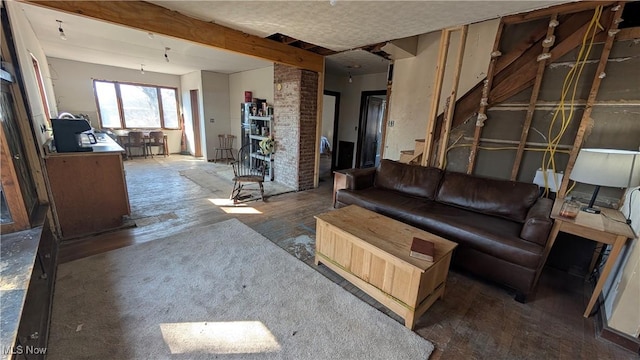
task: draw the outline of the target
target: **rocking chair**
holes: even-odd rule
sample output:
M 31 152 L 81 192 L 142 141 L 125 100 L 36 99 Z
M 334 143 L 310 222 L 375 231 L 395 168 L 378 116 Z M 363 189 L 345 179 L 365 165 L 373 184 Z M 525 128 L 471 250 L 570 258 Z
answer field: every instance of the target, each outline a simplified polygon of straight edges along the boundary
M 238 156 L 232 164 L 234 175 L 234 184 L 230 199 L 233 199 L 235 203 L 239 201 L 242 190 L 247 183 L 257 183 L 259 186 L 261 196 L 260 197 L 264 202 L 264 189 L 263 185 L 266 167 L 264 161 L 251 155 L 250 150 L 250 145 L 248 144 L 238 150 Z

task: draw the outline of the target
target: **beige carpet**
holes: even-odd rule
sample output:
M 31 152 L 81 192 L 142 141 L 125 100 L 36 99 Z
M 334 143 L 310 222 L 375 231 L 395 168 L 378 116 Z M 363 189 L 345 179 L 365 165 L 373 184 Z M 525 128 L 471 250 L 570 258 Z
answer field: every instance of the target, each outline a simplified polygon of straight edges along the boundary
M 184 233 L 63 264 L 58 269 L 47 359 L 379 359 L 428 359 L 434 346 L 392 319 L 359 300 L 236 219 L 192 229 Z
M 202 187 L 210 190 L 213 192 L 219 192 L 230 195 L 233 183 L 234 174 L 231 165 L 216 164 L 210 163 L 206 169 L 199 168 L 193 169 L 181 170 L 179 174 L 185 177 Z M 273 196 L 281 194 L 296 191 L 294 189 L 275 181 L 264 181 L 265 197 Z M 259 198 L 259 189 L 256 185 L 252 187 L 254 191 L 250 189 L 242 194 L 252 195 L 253 198 Z

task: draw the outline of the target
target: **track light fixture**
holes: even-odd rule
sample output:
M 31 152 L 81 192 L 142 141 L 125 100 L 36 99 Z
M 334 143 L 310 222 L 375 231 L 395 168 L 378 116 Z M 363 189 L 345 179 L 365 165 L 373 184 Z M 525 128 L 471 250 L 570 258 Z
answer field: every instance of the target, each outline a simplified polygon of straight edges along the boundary
M 165 47 L 164 57 L 166 62 L 170 62 L 167 52 L 171 49 L 169 47 Z
M 58 21 L 58 25 L 59 37 L 63 40 L 67 40 L 66 33 L 65 35 L 64 31 L 62 27 L 62 21 L 60 20 L 56 20 L 57 23 Z
M 353 81 L 350 71 L 348 74 L 348 82 L 350 83 L 354 82 Z

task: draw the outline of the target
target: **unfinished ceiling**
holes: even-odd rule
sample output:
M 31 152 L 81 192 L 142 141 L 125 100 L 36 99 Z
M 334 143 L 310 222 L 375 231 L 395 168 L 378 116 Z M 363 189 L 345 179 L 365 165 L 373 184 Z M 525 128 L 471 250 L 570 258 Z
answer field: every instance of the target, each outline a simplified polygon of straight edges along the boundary
M 466 24 L 561 3 L 568 1 L 368 1 L 319 0 L 309 1 L 150 1 L 158 5 L 204 21 L 210 21 L 262 37 L 267 37 L 275 33 L 282 34 L 335 51 L 344 51 L 375 43 L 426 33 L 448 27 Z
M 304 42 L 305 47 L 318 46 L 331 51 L 342 52 L 441 29 L 549 6 L 567 1 L 471 1 L 465 2 L 443 1 L 319 1 L 150 1 L 155 4 L 197 19 L 215 23 L 262 37 L 267 37 L 279 34 Z M 47 56 L 134 69 L 145 63 L 145 70 L 179 75 L 198 70 L 206 70 L 224 73 L 230 73 L 268 66 L 269 62 L 159 35 L 149 38 L 146 32 L 23 4 L 23 8 Z M 360 74 L 386 71 L 386 63 L 374 55 L 368 56 L 356 53 L 352 55 L 333 54 L 327 61 L 328 72 Z M 56 20 L 61 20 L 68 40 L 61 40 L 58 36 Z M 170 63 L 166 63 L 163 56 L 165 47 L 169 47 Z

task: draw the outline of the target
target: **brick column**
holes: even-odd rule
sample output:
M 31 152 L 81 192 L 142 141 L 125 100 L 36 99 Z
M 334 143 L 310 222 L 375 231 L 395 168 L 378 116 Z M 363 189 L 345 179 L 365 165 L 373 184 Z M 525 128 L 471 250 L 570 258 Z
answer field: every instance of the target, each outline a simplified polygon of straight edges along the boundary
M 317 100 L 318 74 L 311 71 L 298 69 L 290 66 L 274 64 L 274 110 L 273 133 L 276 144 L 276 151 L 274 157 L 274 165 L 275 179 L 279 182 L 299 190 L 313 189 L 314 181 L 316 126 L 317 122 Z M 278 84 L 282 85 L 279 91 Z

